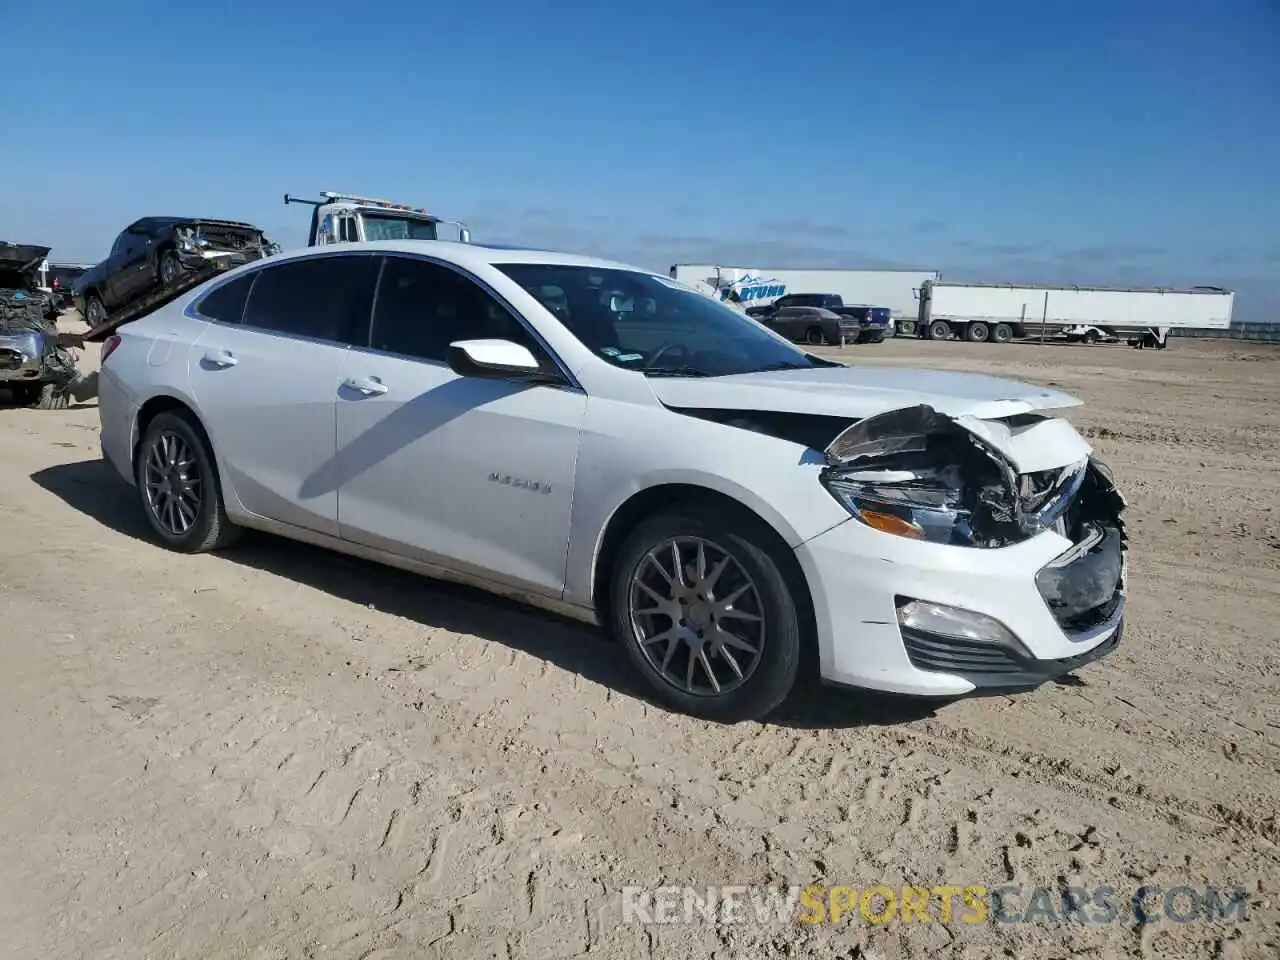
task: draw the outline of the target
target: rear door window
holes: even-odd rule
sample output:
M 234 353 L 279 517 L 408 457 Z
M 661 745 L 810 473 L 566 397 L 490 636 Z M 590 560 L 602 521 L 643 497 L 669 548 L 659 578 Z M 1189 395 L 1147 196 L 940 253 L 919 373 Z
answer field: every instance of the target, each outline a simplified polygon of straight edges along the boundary
M 196 304 L 195 312 L 206 319 L 225 324 L 237 324 L 241 322 L 246 302 L 256 273 L 248 273 L 220 285 L 207 294 Z
M 258 271 L 244 311 L 243 325 L 265 331 L 351 345 L 363 345 L 367 342 L 371 309 L 382 258 L 368 253 L 309 257 L 284 262 Z

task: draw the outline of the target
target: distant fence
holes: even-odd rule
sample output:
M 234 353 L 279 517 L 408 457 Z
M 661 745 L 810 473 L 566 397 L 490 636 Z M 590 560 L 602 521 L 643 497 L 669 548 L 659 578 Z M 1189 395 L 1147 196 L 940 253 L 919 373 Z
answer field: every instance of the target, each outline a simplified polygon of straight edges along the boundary
M 1171 331 L 1171 335 L 1195 339 L 1252 341 L 1280 343 L 1280 323 L 1254 322 L 1236 323 L 1227 329 L 1176 328 Z

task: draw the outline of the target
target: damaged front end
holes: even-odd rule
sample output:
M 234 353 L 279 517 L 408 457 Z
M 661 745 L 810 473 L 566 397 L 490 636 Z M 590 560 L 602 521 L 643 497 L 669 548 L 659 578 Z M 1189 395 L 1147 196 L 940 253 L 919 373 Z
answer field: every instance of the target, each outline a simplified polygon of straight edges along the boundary
M 849 426 L 827 446 L 822 481 L 827 490 L 860 522 L 883 532 L 927 542 L 978 548 L 996 548 L 1021 542 L 1050 529 L 1078 545 L 1090 541 L 1093 525 L 1111 529 L 1118 548 L 1123 548 L 1123 501 L 1102 464 L 1092 458 L 1090 448 L 1065 421 L 1028 414 L 996 420 L 946 416 L 923 404 L 869 417 Z
M 236 266 L 273 255 L 281 249 L 255 227 L 228 222 L 196 220 L 176 227 L 174 236 L 177 253 L 186 268 L 192 269 L 213 261 L 229 266 Z

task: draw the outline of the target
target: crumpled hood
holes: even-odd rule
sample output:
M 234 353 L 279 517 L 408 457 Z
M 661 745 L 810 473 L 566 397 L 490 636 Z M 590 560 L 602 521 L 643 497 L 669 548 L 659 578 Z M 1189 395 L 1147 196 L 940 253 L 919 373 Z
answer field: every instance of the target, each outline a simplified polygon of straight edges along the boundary
M 1079 406 L 1083 401 L 1063 392 L 1018 381 L 976 374 L 900 368 L 851 366 L 743 374 L 710 378 L 649 378 L 649 384 L 662 403 L 676 408 L 754 410 L 862 418 L 895 409 L 924 404 L 945 415 L 990 419 L 1037 411 Z

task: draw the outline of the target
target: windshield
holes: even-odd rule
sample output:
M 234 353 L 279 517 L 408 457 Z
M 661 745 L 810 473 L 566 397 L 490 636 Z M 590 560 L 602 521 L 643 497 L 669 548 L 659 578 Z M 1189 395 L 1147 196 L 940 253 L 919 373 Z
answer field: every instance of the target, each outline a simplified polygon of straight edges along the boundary
M 364 225 L 365 240 L 370 241 L 416 239 L 427 240 L 437 240 L 436 222 L 418 218 L 372 213 L 362 210 L 361 215 Z
M 630 270 L 551 264 L 495 264 L 561 321 L 583 344 L 614 366 L 641 371 L 651 376 L 720 376 L 770 370 L 800 369 L 839 365 L 813 357 L 773 335 L 754 320 L 713 299 L 667 278 Z

